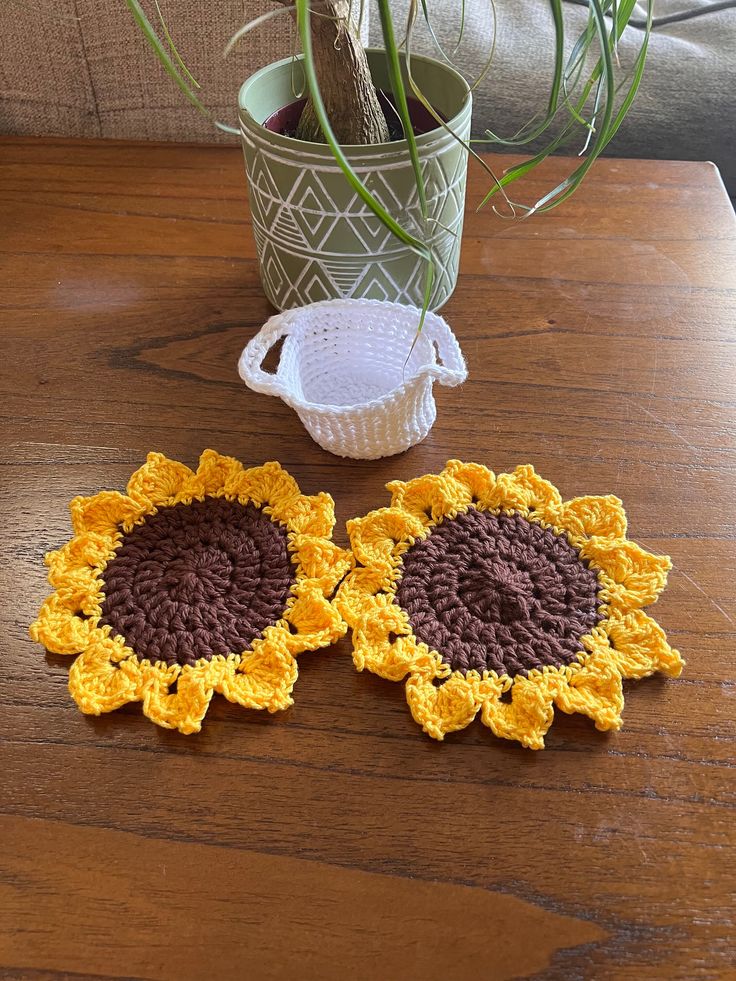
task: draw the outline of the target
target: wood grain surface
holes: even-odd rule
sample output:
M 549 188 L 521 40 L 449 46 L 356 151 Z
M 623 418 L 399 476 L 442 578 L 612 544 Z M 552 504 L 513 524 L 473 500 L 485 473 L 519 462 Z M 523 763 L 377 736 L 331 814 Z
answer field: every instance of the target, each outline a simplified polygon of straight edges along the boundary
M 734 977 L 735 763 L 736 295 L 734 214 L 711 164 L 601 161 L 578 196 L 549 216 L 519 224 L 472 212 L 486 184 L 476 172 L 471 185 L 459 287 L 444 311 L 466 352 L 471 378 L 460 390 L 437 389 L 439 419 L 428 441 L 397 458 L 371 463 L 345 462 L 318 449 L 285 404 L 245 390 L 235 371 L 239 351 L 272 311 L 261 294 L 238 149 L 5 139 L 0 143 L 1 501 L 5 524 L 1 585 L 0 977 L 17 979 L 89 978 L 410 981 L 525 978 L 716 979 Z M 387 502 L 384 482 L 436 470 L 450 457 L 478 460 L 498 471 L 529 461 L 567 495 L 613 492 L 625 499 L 633 539 L 674 559 L 670 584 L 654 612 L 688 662 L 682 679 L 627 683 L 623 732 L 601 735 L 586 718 L 558 715 L 541 754 L 495 738 L 478 723 L 438 744 L 422 734 L 409 715 L 401 686 L 354 672 L 347 643 L 301 658 L 294 708 L 277 716 L 245 711 L 215 696 L 201 735 L 186 737 L 154 727 L 135 705 L 99 719 L 79 715 L 66 691 L 68 659 L 43 654 L 26 632 L 47 590 L 42 553 L 68 540 L 68 499 L 123 485 L 151 448 L 192 464 L 208 445 L 250 464 L 277 457 L 309 492 L 328 490 L 337 499 L 337 541 L 346 543 L 344 520 Z M 570 164 L 555 159 L 527 191 L 534 197 Z

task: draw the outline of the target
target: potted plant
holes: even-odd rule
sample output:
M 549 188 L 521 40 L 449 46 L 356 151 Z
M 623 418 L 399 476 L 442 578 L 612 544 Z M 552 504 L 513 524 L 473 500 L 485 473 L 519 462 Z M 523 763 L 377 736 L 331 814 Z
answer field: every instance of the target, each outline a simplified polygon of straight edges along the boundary
M 412 54 L 412 30 L 418 15 L 417 0 L 411 0 L 403 44 L 397 42 L 389 0 L 376 0 L 385 48 L 364 50 L 350 0 L 280 0 L 282 6 L 242 27 L 231 44 L 277 11 L 288 9 L 296 18 L 303 54 L 265 67 L 243 83 L 239 98 L 240 132 L 244 148 L 254 231 L 265 293 L 277 308 L 285 309 L 333 297 L 389 299 L 429 309 L 441 307 L 455 288 L 461 237 L 468 155 L 472 155 L 489 174 L 489 189 L 483 204 L 502 200 L 507 213 L 522 217 L 552 209 L 572 194 L 618 129 L 635 96 L 642 75 L 652 17 L 651 1 L 641 47 L 629 75 L 621 82 L 616 45 L 634 10 L 636 0 L 588 0 L 588 23 L 567 54 L 562 0 L 549 0 L 555 26 L 555 64 L 546 111 L 508 141 L 489 133 L 478 144 L 536 149 L 532 156 L 497 177 L 470 144 L 472 87 L 452 65 Z M 506 189 L 580 131 L 583 135 L 582 160 L 566 179 L 528 207 L 510 200 Z M 196 106 L 206 113 L 162 19 L 163 43 L 138 0 L 125 0 L 142 30 L 173 80 Z M 422 14 L 430 25 L 431 0 L 421 0 Z M 489 36 L 489 68 L 495 38 Z

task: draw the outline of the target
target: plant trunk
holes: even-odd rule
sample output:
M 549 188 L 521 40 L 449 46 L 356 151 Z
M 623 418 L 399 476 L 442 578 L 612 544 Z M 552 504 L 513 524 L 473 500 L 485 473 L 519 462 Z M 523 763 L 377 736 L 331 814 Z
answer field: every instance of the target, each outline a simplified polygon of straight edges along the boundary
M 343 145 L 364 145 L 388 142 L 390 138 L 387 123 L 373 83 L 364 49 L 356 27 L 350 20 L 350 0 L 317 0 L 312 5 L 311 32 L 314 63 L 326 112 L 338 142 Z M 296 133 L 296 139 L 322 143 L 326 142 L 316 116 L 310 99 L 302 114 Z

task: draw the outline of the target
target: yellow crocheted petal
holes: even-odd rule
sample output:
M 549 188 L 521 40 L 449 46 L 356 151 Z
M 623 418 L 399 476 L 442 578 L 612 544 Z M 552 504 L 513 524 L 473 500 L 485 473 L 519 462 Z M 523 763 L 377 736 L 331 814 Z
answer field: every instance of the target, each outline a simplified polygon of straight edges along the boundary
M 490 496 L 490 507 L 494 509 L 517 510 L 523 513 L 562 504 L 562 497 L 554 485 L 539 476 L 531 465 L 520 465 L 511 473 L 502 473 L 497 476 L 495 487 Z
M 685 663 L 678 651 L 672 648 L 667 641 L 665 633 L 658 623 L 641 610 L 635 610 L 623 616 L 613 616 L 603 624 L 611 646 L 610 655 L 624 678 L 642 678 L 658 671 L 672 677 L 679 677 Z
M 254 641 L 251 651 L 243 653 L 236 669 L 224 675 L 217 689 L 229 700 L 246 708 L 261 709 L 273 712 L 287 708 L 293 701 L 290 696 L 298 674 L 297 661 L 285 648 L 276 642 L 273 636 Z
M 86 714 L 98 715 L 113 711 L 126 703 L 138 700 L 141 681 L 140 665 L 134 657 L 120 658 L 130 654 L 118 638 L 108 637 L 98 630 L 95 637 L 70 667 L 68 684 L 69 690 L 80 710 Z
M 357 670 L 367 670 L 376 675 L 390 681 L 401 681 L 409 674 L 417 678 L 431 679 L 446 677 L 450 670 L 443 671 L 441 664 L 425 644 L 418 642 L 413 634 L 397 636 L 393 639 L 388 635 L 378 638 L 370 638 L 370 632 L 357 631 L 354 635 L 353 660 Z
M 69 504 L 72 525 L 75 535 L 81 535 L 87 532 L 97 533 L 113 540 L 119 529 L 129 531 L 140 517 L 145 514 L 146 508 L 138 501 L 117 491 L 102 491 L 90 497 L 76 496 Z
M 302 496 L 296 481 L 278 462 L 272 461 L 259 466 L 247 469 L 227 486 L 236 494 L 242 503 L 251 502 L 273 516 L 276 520 L 286 523 L 286 516 L 290 510 Z
M 315 650 L 333 643 L 345 634 L 347 627 L 335 606 L 326 599 L 318 585 L 301 584 L 296 587 L 296 597 L 290 604 L 284 618 L 291 627 L 291 631 L 283 629 L 283 644 L 293 655 L 309 650 Z
M 496 484 L 495 474 L 485 466 L 475 463 L 467 463 L 457 460 L 449 460 L 443 472 L 465 487 L 470 497 L 470 502 L 482 509 L 488 509 L 492 507 L 492 497 Z
M 520 742 L 524 747 L 536 750 L 544 748 L 544 737 L 554 718 L 553 702 L 559 679 L 555 673 L 539 673 L 529 677 L 517 676 L 511 689 L 511 701 L 500 701 L 500 690 L 495 690 L 483 701 L 481 718 L 484 724 L 489 727 L 496 736 Z
M 614 495 L 606 496 L 586 496 L 573 499 L 558 506 L 553 506 L 540 512 L 540 517 L 561 530 L 567 531 L 575 541 L 592 537 L 609 538 L 620 540 L 625 539 L 627 528 L 627 521 L 622 501 Z
M 439 475 L 425 475 L 406 482 L 396 480 L 385 485 L 392 494 L 391 507 L 403 509 L 413 516 L 425 526 L 432 521 L 437 522 L 449 515 L 455 515 L 459 509 L 467 507 L 471 503 L 472 495 L 465 485 L 457 481 L 449 474 L 444 473 Z
M 555 698 L 555 704 L 567 714 L 579 713 L 590 717 L 600 731 L 618 730 L 621 726 L 621 714 L 624 704 L 621 676 L 615 663 L 606 650 L 601 649 L 594 652 L 582 666 L 559 685 Z
M 60 602 L 74 613 L 83 616 L 97 618 L 101 615 L 101 611 L 103 583 L 101 573 L 110 557 L 114 554 L 114 544 L 107 537 L 87 533 L 74 539 L 61 549 L 46 556 L 46 562 L 49 567 L 49 582 L 55 587 Z
M 391 590 L 392 582 L 391 571 L 360 568 L 354 569 L 341 584 L 333 601 L 348 625 L 354 627 L 359 624 L 366 613 L 374 609 L 373 598 L 384 591 Z M 389 595 L 389 602 L 393 599 Z
M 301 534 L 320 537 L 330 537 L 335 523 L 334 502 L 331 496 L 323 491 L 316 495 L 301 495 L 294 499 L 281 510 L 279 520 L 283 520 L 289 529 L 296 534 Z
M 150 720 L 161 727 L 177 730 L 186 735 L 199 732 L 213 694 L 211 676 L 217 665 L 200 662 L 192 666 L 172 666 L 143 664 L 140 669 L 142 678 L 141 691 L 144 715 Z M 176 692 L 170 692 L 170 686 L 176 680 Z
M 102 590 L 102 583 L 92 569 L 87 573 L 79 573 L 75 578 L 70 578 L 66 585 L 58 587 L 56 592 L 60 601 L 79 617 L 85 617 L 96 623 L 102 612 L 102 603 L 104 598 Z
M 352 553 L 341 548 L 330 541 L 311 535 L 294 535 L 291 542 L 294 556 L 298 564 L 298 575 L 314 581 L 325 596 L 331 595 L 337 585 L 354 564 Z
M 413 540 L 424 536 L 424 525 L 419 519 L 398 508 L 384 508 L 372 512 L 366 516 L 353 519 L 347 523 L 347 527 L 354 556 L 363 566 L 377 570 L 390 570 L 398 564 L 402 553 Z
M 49 570 L 48 577 L 50 584 L 56 588 L 67 585 L 81 573 L 94 575 L 106 565 L 113 553 L 118 537 L 88 532 L 79 534 L 57 551 L 46 553 L 45 562 Z
M 653 555 L 633 542 L 616 540 L 594 536 L 580 545 L 580 554 L 603 573 L 602 579 L 604 586 L 599 597 L 612 608 L 624 612 L 647 605 L 655 601 L 665 586 L 671 563 L 669 557 Z
M 115 665 L 130 660 L 132 668 L 139 664 L 132 649 L 128 647 L 123 637 L 112 633 L 109 628 L 97 628 L 91 632 L 88 648 L 94 648 L 98 645 L 103 649 L 108 660 Z
M 230 493 L 237 493 L 234 489 L 244 472 L 243 465 L 233 457 L 222 455 L 211 449 L 207 449 L 202 452 L 196 473 L 196 477 L 201 484 L 205 495 L 210 496 L 217 496 Z
M 385 595 L 379 595 L 368 600 L 361 617 L 354 627 L 352 640 L 354 664 L 358 670 L 366 669 L 388 680 L 400 681 L 410 673 L 429 679 L 449 676 L 450 667 L 442 663 L 438 655 L 430 651 L 426 644 L 419 642 L 411 630 L 407 615 Z
M 130 478 L 127 487 L 128 495 L 147 511 L 159 507 L 173 504 L 180 500 L 182 493 L 187 497 L 194 496 L 194 489 L 198 486 L 192 469 L 177 461 L 171 460 L 160 453 L 152 452 L 147 455 L 147 461 Z
M 528 508 L 536 509 L 562 504 L 562 499 L 560 493 L 554 485 L 537 474 L 533 466 L 529 465 L 520 465 L 515 468 L 512 475 L 517 485 L 523 489 L 526 495 Z
M 54 593 L 43 602 L 38 617 L 32 624 L 29 631 L 31 638 L 49 651 L 58 654 L 77 654 L 86 648 L 95 625 L 92 620 L 81 614 L 81 610 L 72 609 L 58 593 Z
M 428 735 L 438 740 L 443 740 L 446 733 L 463 729 L 473 721 L 481 705 L 477 682 L 458 673 L 454 673 L 445 682 L 438 686 L 423 676 L 412 674 L 406 682 L 406 697 L 413 717 Z

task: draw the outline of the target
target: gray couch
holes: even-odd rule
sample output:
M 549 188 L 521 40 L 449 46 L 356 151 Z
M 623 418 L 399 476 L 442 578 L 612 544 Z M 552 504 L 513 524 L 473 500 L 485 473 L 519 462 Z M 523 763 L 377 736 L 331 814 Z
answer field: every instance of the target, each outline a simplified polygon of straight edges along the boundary
M 612 156 L 705 160 L 715 161 L 732 193 L 736 195 L 736 0 L 724 4 L 705 0 L 658 0 L 655 4 L 656 23 L 649 43 L 648 58 L 638 97 L 605 154 Z M 492 69 L 475 94 L 474 135 L 479 136 L 488 128 L 505 137 L 513 136 L 523 122 L 544 108 L 553 68 L 554 29 L 548 0 L 497 0 L 497 40 Z M 467 77 L 477 77 L 486 61 L 491 7 L 488 0 L 468 0 L 465 38 L 453 61 L 461 65 Z M 643 35 L 640 26 L 628 26 L 618 48 L 622 68 L 632 66 Z M 452 50 L 457 39 L 457 18 L 439 15 L 432 25 L 445 50 Z M 577 34 L 585 24 L 588 9 L 578 1 L 565 0 L 565 17 L 571 36 Z M 434 46 L 425 24 L 417 26 L 415 47 L 418 53 L 433 53 Z M 404 18 L 409 0 L 392 0 L 397 18 Z M 430 9 L 456 9 L 454 2 L 429 2 Z M 646 5 L 637 3 L 636 19 L 643 24 Z M 582 146 L 583 136 L 571 144 L 568 152 L 577 152 Z M 378 42 L 381 30 L 371 24 L 371 41 Z
M 0 133 L 176 140 L 219 141 L 228 140 L 192 108 L 166 76 L 135 27 L 122 0 L 4 0 L 0 5 Z M 607 153 L 613 155 L 714 160 L 732 192 L 736 194 L 736 0 L 727 6 L 707 0 L 657 0 L 656 11 L 660 21 L 651 40 L 649 61 L 638 100 Z M 239 83 L 258 67 L 292 52 L 295 30 L 287 13 L 251 34 L 227 62 L 221 57 L 225 41 L 241 23 L 274 6 L 266 0 L 221 0 L 215 5 L 193 0 L 160 0 L 175 38 L 187 62 L 202 83 L 203 96 L 215 116 L 231 124 L 235 119 L 235 100 Z M 552 69 L 552 24 L 547 0 L 497 0 L 498 36 L 493 70 L 475 94 L 474 133 L 480 136 L 487 127 L 508 136 L 543 106 Z M 485 57 L 490 0 L 467 0 L 468 28 L 457 59 L 468 76 L 476 75 Z M 439 38 L 452 48 L 457 29 L 460 0 L 429 0 Z M 622 63 L 631 64 L 641 31 L 631 26 L 621 42 Z M 565 9 L 571 32 L 583 23 L 587 13 L 578 0 L 567 0 Z M 415 50 L 433 51 L 426 29 L 417 31 Z M 403 19 L 408 0 L 393 0 L 397 20 Z M 381 38 L 375 14 L 369 35 L 375 43 Z M 670 15 L 685 11 L 687 19 L 668 22 Z

